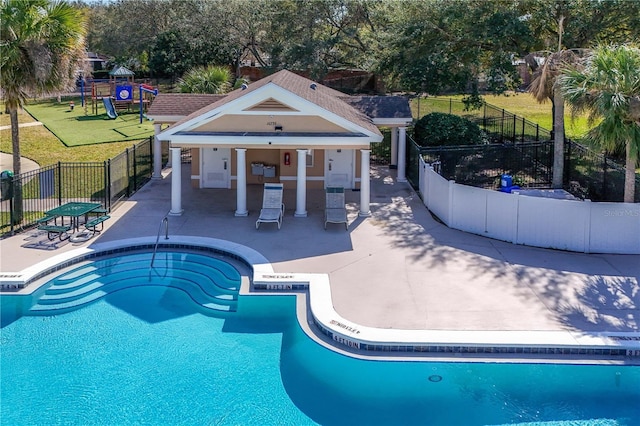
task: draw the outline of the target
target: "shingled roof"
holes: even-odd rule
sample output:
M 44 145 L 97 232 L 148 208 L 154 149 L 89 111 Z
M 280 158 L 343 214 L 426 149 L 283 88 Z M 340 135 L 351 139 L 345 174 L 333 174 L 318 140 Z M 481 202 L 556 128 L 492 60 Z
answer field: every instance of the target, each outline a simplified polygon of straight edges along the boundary
M 395 118 L 402 119 L 411 119 L 412 115 L 408 100 L 405 96 L 348 96 L 341 98 L 346 102 L 368 116 L 375 119 Z
M 147 113 L 148 116 L 157 117 L 174 117 L 178 120 L 220 100 L 227 95 L 209 94 L 175 93 L 159 93 L 154 99 Z
M 286 70 L 282 70 L 246 86 L 235 90 L 226 95 L 180 94 L 159 94 L 154 100 L 147 114 L 151 118 L 172 117 L 180 120 L 174 125 L 179 125 L 220 107 L 260 88 L 270 83 L 274 84 L 324 109 L 361 126 L 375 133 L 380 133 L 372 119 L 393 118 L 411 120 L 411 113 L 408 101 L 405 97 L 391 96 L 350 96 L 331 88 L 314 82 L 306 78 Z

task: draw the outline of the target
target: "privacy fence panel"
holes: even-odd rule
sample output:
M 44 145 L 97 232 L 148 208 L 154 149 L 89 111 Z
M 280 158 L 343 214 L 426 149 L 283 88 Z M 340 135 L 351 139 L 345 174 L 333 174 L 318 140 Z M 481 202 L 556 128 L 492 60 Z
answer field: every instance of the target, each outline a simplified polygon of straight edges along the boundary
M 434 213 L 439 218 L 449 227 L 451 223 L 451 216 L 450 212 L 452 199 L 451 182 L 444 179 L 431 169 L 428 169 L 424 175 L 425 180 L 424 189 L 427 191 L 422 193 L 423 200 L 428 209 Z
M 640 204 L 634 203 L 608 203 L 590 203 L 590 247 L 592 252 L 631 253 L 640 253 Z
M 511 194 L 495 191 L 481 190 L 487 195 L 486 222 L 485 236 L 501 240 L 515 242 L 517 237 L 518 215 L 518 208 L 517 199 Z
M 511 195 L 518 198 L 518 214 L 517 218 L 518 224 L 516 243 L 532 246 L 543 247 L 582 252 L 589 250 L 585 239 L 588 234 L 588 212 L 583 201 L 561 200 L 556 199 Z
M 419 190 L 425 205 L 449 227 L 517 244 L 582 252 L 640 254 L 640 205 L 633 203 L 597 203 L 585 201 L 563 200 L 507 193 L 462 185 L 447 180 L 434 171 L 431 165 L 421 162 L 423 170 Z
M 475 233 L 481 235 L 485 233 L 487 222 L 486 218 L 487 200 L 485 191 L 470 186 L 454 184 L 453 187 L 451 217 L 451 227 L 458 229 L 465 229 L 469 232 Z

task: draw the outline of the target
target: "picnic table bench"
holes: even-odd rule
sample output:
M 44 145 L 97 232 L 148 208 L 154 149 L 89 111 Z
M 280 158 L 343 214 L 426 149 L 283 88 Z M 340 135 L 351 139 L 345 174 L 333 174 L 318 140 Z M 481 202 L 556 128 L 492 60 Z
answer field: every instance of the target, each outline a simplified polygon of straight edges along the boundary
M 36 223 L 39 225 L 45 225 L 49 222 L 53 220 L 55 221 L 58 217 L 59 216 L 51 215 L 47 215 L 43 217 L 36 220 Z
M 107 215 L 108 211 L 109 213 L 108 209 L 104 208 L 98 208 L 94 209 L 89 212 L 90 214 L 94 214 L 97 216 L 102 216 Z
M 103 228 L 103 222 L 111 217 L 106 215 L 107 211 L 99 203 L 76 202 L 70 202 L 45 212 L 45 216 L 36 221 L 39 230 L 47 232 L 47 236 L 50 241 L 57 237 L 62 241 L 71 238 L 72 242 L 76 236 L 83 233 L 78 232 L 80 224 L 79 217 L 84 215 L 85 219 L 84 228 L 85 240 L 100 232 L 97 228 L 100 224 Z M 88 213 L 90 213 L 98 215 L 93 219 L 89 220 Z M 64 217 L 69 217 L 68 225 L 65 224 Z M 61 221 L 59 226 L 57 220 L 59 217 Z M 73 237 L 69 234 L 76 232 Z
M 71 226 L 61 225 L 50 225 L 45 224 L 38 226 L 38 229 L 47 232 L 47 236 L 50 241 L 56 238 L 56 236 L 62 241 L 68 239 L 70 236 L 68 232 L 71 230 Z
M 87 230 L 92 232 L 92 235 L 95 235 L 96 233 L 100 233 L 104 226 L 104 222 L 109 219 L 110 219 L 110 215 L 103 215 L 89 221 L 84 224 L 84 226 Z M 98 224 L 99 226 L 100 224 L 101 228 L 99 231 L 97 228 Z

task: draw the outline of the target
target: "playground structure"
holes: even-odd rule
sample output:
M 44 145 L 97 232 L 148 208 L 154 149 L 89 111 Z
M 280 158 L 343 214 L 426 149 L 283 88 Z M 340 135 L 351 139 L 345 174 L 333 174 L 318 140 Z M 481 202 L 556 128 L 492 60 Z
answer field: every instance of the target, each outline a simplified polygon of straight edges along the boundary
M 111 97 L 104 97 L 102 98 L 106 111 L 107 115 L 110 119 L 114 119 L 117 118 L 117 113 Z
M 111 71 L 109 79 L 89 79 L 81 81 L 82 103 L 86 111 L 88 110 L 85 98 L 86 93 L 90 92 L 91 108 L 91 113 L 98 116 L 101 102 L 104 107 L 109 118 L 115 119 L 119 112 L 138 109 L 140 113 L 140 122 L 142 123 L 145 112 L 153 99 L 157 95 L 158 90 L 146 82 L 135 82 L 133 72 L 123 67 L 117 67 Z M 137 90 L 140 96 L 135 96 Z

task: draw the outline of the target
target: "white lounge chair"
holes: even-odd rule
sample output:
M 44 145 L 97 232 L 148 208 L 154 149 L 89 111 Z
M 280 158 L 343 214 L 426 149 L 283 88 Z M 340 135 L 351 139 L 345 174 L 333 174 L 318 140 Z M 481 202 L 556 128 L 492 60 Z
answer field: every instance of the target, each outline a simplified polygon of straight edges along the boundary
M 340 187 L 326 187 L 326 197 L 325 220 L 324 228 L 327 229 L 327 223 L 345 223 L 345 229 L 348 229 L 347 211 L 345 205 L 345 199 L 344 188 Z
M 259 217 L 256 223 L 256 229 L 259 228 L 260 223 L 277 223 L 278 229 L 280 229 L 284 213 L 285 207 L 282 201 L 283 199 L 283 184 L 273 183 L 265 183 L 264 186 L 263 202 Z

